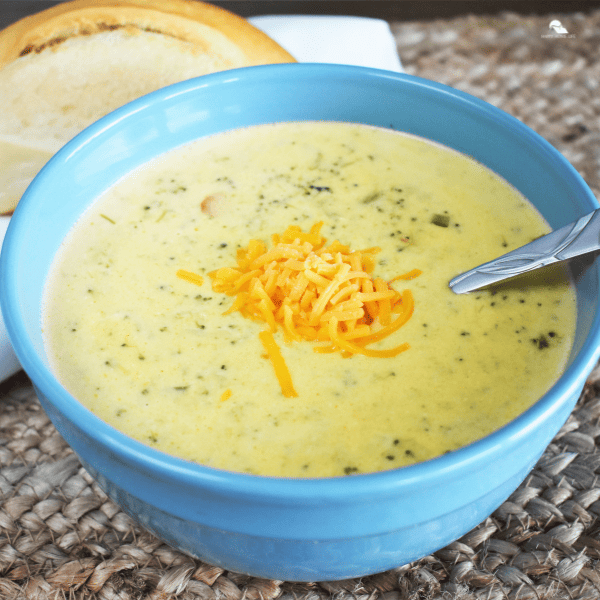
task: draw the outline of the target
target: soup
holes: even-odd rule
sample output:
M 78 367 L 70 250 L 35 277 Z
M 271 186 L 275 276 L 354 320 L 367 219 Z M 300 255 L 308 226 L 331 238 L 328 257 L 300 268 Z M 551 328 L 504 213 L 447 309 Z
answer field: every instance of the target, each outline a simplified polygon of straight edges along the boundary
M 51 366 L 62 384 L 93 412 L 118 429 L 162 451 L 209 466 L 254 474 L 294 477 L 339 476 L 392 469 L 435 457 L 486 436 L 528 408 L 557 380 L 566 364 L 575 329 L 575 296 L 563 270 L 540 270 L 522 280 L 475 293 L 457 296 L 447 286 L 453 276 L 522 245 L 550 230 L 542 218 L 514 188 L 474 160 L 427 140 L 385 129 L 345 123 L 303 122 L 256 126 L 204 138 L 147 163 L 111 188 L 88 209 L 63 242 L 47 281 L 43 329 Z M 281 284 L 298 292 L 294 301 L 263 297 L 264 289 Z M 330 270 L 337 284 L 319 284 Z

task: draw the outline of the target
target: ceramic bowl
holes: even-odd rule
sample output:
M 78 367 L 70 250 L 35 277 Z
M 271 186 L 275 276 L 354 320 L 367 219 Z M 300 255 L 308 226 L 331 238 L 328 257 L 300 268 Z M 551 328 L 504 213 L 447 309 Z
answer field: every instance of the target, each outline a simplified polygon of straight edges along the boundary
M 146 528 L 176 548 L 224 568 L 261 577 L 290 581 L 336 580 L 380 572 L 425 556 L 463 535 L 491 514 L 520 484 L 569 415 L 599 354 L 598 264 L 584 261 L 575 268 L 578 314 L 575 342 L 565 374 L 533 407 L 506 426 L 478 442 L 425 463 L 380 473 L 321 479 L 272 478 L 226 472 L 171 457 L 127 437 L 99 420 L 63 389 L 49 369 L 40 328 L 43 288 L 48 270 L 61 241 L 86 207 L 102 192 L 135 167 L 166 151 L 207 134 L 260 123 L 299 120 L 330 120 L 356 122 L 403 130 L 445 144 L 479 160 L 523 192 L 555 229 L 598 207 L 583 180 L 559 153 L 533 131 L 497 108 L 456 90 L 411 76 L 359 67 L 295 64 L 246 68 L 202 77 L 157 91 L 114 112 L 85 130 L 56 154 L 28 188 L 10 223 L 1 257 L 0 293 L 5 323 L 17 355 L 53 423 L 110 497 Z

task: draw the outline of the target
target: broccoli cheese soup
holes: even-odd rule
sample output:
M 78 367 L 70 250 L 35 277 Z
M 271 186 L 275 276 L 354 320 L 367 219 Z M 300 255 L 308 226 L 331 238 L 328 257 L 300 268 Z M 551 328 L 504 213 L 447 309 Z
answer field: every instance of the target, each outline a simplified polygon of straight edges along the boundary
M 390 469 L 429 459 L 467 444 L 499 428 L 534 403 L 563 372 L 575 329 L 575 295 L 563 270 L 542 270 L 496 288 L 458 296 L 447 287 L 450 278 L 550 231 L 534 208 L 501 178 L 468 157 L 425 140 L 390 130 L 345 123 L 305 122 L 255 126 L 205 138 L 155 159 L 116 184 L 89 208 L 64 241 L 47 281 L 43 329 L 51 366 L 64 386 L 79 400 L 112 426 L 162 451 L 209 466 L 254 474 L 296 477 L 339 476 Z

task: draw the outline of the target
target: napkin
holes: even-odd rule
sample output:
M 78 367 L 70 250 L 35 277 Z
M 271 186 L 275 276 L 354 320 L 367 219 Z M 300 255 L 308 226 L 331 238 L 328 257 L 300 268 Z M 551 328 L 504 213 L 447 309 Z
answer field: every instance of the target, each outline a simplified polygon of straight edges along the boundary
M 0 312 L 0 381 L 19 371 L 21 367 L 14 353 L 2 318 L 2 314 Z M 10 217 L 0 217 L 0 248 L 10 221 Z
M 330 63 L 361 66 L 384 69 L 399 72 L 403 69 L 397 53 L 395 40 L 386 21 L 378 19 L 350 16 L 295 15 L 297 16 L 261 16 L 248 19 L 253 25 L 266 33 L 300 62 Z
M 262 30 L 294 56 L 300 62 L 330 63 L 362 66 L 402 72 L 402 65 L 397 53 L 395 41 L 387 22 L 377 19 L 349 16 L 311 16 L 307 15 L 287 16 L 268 15 L 247 19 L 256 27 Z M 20 367 L 9 340 L 5 325 L 0 313 L 0 382 L 16 373 Z M 0 247 L 10 220 L 6 217 L 0 217 Z

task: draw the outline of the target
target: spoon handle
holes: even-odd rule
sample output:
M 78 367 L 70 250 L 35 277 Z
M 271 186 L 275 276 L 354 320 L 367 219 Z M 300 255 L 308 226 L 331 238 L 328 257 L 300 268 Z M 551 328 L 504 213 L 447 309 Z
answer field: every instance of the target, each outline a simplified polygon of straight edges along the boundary
M 459 275 L 450 281 L 449 286 L 456 294 L 461 294 L 558 262 L 581 255 L 600 250 L 600 208 L 574 222 L 535 240 L 502 256 Z

